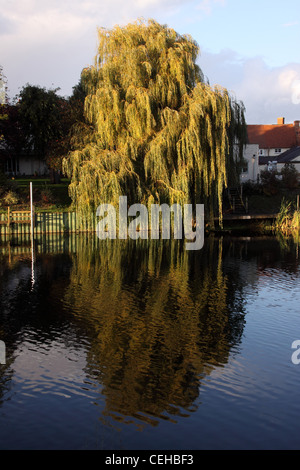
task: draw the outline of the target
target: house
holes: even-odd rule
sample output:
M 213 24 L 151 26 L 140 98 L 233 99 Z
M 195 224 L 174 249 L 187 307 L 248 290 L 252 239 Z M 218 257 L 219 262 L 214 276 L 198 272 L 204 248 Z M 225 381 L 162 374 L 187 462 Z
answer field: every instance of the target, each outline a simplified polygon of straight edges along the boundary
M 261 171 L 268 169 L 277 169 L 278 172 L 287 163 L 295 163 L 300 170 L 300 165 L 298 165 L 299 157 L 296 150 L 300 145 L 300 121 L 298 120 L 291 124 L 285 124 L 285 118 L 281 117 L 277 119 L 277 124 L 271 125 L 247 125 L 248 139 L 248 143 L 245 149 L 244 156 L 245 164 L 241 176 L 241 182 L 250 181 L 258 181 Z
M 253 143 L 248 143 L 245 148 L 243 156 L 244 158 L 244 164 L 242 168 L 241 178 L 240 176 L 241 184 L 247 181 L 251 181 L 256 182 L 258 178 L 259 172 L 259 144 Z
M 298 172 L 300 177 L 300 146 L 289 149 L 282 153 L 277 157 L 260 157 L 259 166 L 260 164 L 260 171 L 266 170 L 279 172 L 283 169 L 286 164 L 291 164 L 295 167 Z
M 7 157 L 5 160 L 5 169 L 4 167 L 5 173 L 9 176 L 31 176 L 36 175 L 41 176 L 49 174 L 49 170 L 47 165 L 44 161 L 33 156 L 21 155 L 20 157 L 14 158 Z

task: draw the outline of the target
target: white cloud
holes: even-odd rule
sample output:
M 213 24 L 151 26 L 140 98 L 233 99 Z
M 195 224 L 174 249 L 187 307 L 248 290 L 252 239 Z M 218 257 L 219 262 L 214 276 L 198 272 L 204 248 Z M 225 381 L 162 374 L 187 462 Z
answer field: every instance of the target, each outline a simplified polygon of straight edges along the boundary
M 261 59 L 254 59 L 245 64 L 244 73 L 244 78 L 239 87 L 240 94 L 247 102 L 249 117 L 254 124 L 254 120 L 258 121 L 269 120 L 265 123 L 275 123 L 278 116 L 285 116 L 287 122 L 292 122 L 300 117 L 300 107 L 296 105 L 293 95 L 294 94 L 293 85 L 300 76 L 300 64 L 290 64 L 280 67 L 271 68 L 267 67 Z
M 211 14 L 213 7 L 217 5 L 222 6 L 226 5 L 225 4 L 225 0 L 201 0 L 201 2 L 197 5 L 196 9 L 199 10 L 203 11 L 206 14 Z
M 299 77 L 299 73 L 295 68 L 291 68 L 291 66 L 287 66 L 279 73 L 278 78 L 278 84 L 281 90 L 291 90 L 292 85 L 297 78 Z
M 282 25 L 283 27 L 287 27 L 286 28 L 295 26 L 299 24 L 299 21 L 291 21 L 293 22 L 289 22 Z
M 0 54 L 3 71 L 7 78 L 10 96 L 14 96 L 20 87 L 28 83 L 49 87 L 62 87 L 61 94 L 69 94 L 79 79 L 82 69 L 93 62 L 97 44 L 97 28 L 102 26 L 110 28 L 117 24 L 126 24 L 140 17 L 157 19 L 162 23 L 167 23 L 172 27 L 173 19 L 177 19 L 183 29 L 182 33 L 189 33 L 188 22 L 193 16 L 193 26 L 206 16 L 211 15 L 216 9 L 226 6 L 226 0 L 127 0 L 85 0 L 1 0 L 0 27 Z M 248 123 L 266 123 L 276 121 L 277 116 L 285 116 L 288 122 L 300 118 L 299 98 L 300 63 L 296 63 L 274 68 L 268 67 L 263 59 L 259 57 L 252 58 L 239 56 L 232 50 L 223 50 L 217 54 L 209 53 L 201 47 L 202 51 L 198 61 L 204 73 L 212 84 L 218 84 L 227 88 L 245 103 Z M 293 25 L 287 23 L 286 27 Z
M 25 83 L 39 84 L 46 87 L 62 87 L 61 94 L 69 94 L 79 78 L 82 69 L 93 62 L 96 53 L 97 39 L 97 27 L 103 27 L 111 28 L 117 24 L 126 24 L 135 20 L 140 17 L 156 17 L 165 13 L 167 18 L 184 5 L 194 4 L 195 0 L 130 0 L 126 2 L 120 0 L 52 0 L 1 0 L 0 33 L 0 50 L 1 64 L 8 79 L 9 93 L 12 98 Z
M 292 84 L 292 103 L 296 105 L 299 105 L 300 103 L 300 79 L 296 79 L 298 80 L 294 80 Z
M 300 63 L 295 63 L 287 64 L 281 67 L 269 67 L 261 57 L 251 58 L 245 58 L 239 57 L 234 51 L 224 50 L 217 54 L 203 53 L 199 61 L 200 65 L 210 81 L 211 85 L 217 83 L 225 87 L 235 95 L 237 99 L 243 101 L 246 108 L 246 116 L 248 124 L 271 124 L 276 122 L 278 116 L 284 116 L 287 122 L 292 122 L 300 118 Z

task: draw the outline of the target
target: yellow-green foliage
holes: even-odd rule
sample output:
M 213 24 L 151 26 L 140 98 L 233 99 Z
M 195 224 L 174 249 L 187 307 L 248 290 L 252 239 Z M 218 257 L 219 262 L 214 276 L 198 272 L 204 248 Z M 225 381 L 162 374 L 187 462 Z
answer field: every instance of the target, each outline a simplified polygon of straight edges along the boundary
M 239 155 L 234 155 L 234 142 L 239 144 L 243 140 L 245 124 L 242 105 L 234 101 L 225 88 L 208 86 L 204 81 L 202 72 L 196 62 L 199 50 L 195 41 L 189 36 L 181 36 L 172 29 L 150 20 L 146 22 L 140 21 L 123 27 L 117 26 L 111 30 L 99 29 L 99 43 L 94 65 L 82 71 L 82 80 L 86 88 L 85 115 L 84 139 L 79 131 L 77 135 L 78 143 L 76 149 L 64 160 L 64 168 L 71 180 L 70 193 L 79 211 L 85 213 L 104 202 L 117 203 L 119 195 L 128 195 L 129 203 L 140 202 L 199 203 L 209 201 L 211 205 L 220 208 L 223 189 L 226 185 L 229 171 L 237 162 Z
M 275 230 L 286 235 L 296 234 L 300 233 L 300 210 L 293 210 L 291 202 L 286 202 L 283 198 L 280 210 L 275 222 Z
M 217 365 L 228 363 L 230 349 L 243 330 L 243 312 L 239 309 L 237 317 L 233 317 L 227 302 L 235 296 L 234 290 L 229 292 L 230 284 L 223 268 L 223 242 L 209 238 L 199 256 L 191 258 L 180 242 L 165 240 L 165 244 L 154 240 L 150 242 L 125 240 L 106 240 L 97 245 L 85 237 L 76 239 L 79 247 L 72 259 L 70 279 L 63 298 L 64 304 L 72 306 L 78 328 L 81 324 L 92 333 L 87 358 L 87 368 L 97 367 L 105 400 L 104 414 L 120 421 L 131 416 L 151 424 L 157 424 L 156 416 L 162 416 L 166 419 L 175 419 L 179 415 L 192 409 L 199 392 L 200 377 L 209 375 Z M 139 292 L 145 292 L 142 300 Z

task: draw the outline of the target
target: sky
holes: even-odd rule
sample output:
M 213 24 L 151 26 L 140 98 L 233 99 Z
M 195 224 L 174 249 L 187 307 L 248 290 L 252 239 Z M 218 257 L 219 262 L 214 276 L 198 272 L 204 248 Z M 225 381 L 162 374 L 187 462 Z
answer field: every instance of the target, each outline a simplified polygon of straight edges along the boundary
M 78 83 L 82 69 L 93 64 L 97 49 L 97 27 L 112 28 L 116 25 L 125 25 L 141 18 L 147 19 L 151 18 L 174 29 L 180 34 L 189 34 L 198 43 L 200 50 L 197 62 L 211 85 L 220 85 L 228 89 L 237 100 L 244 102 L 247 124 L 272 124 L 277 122 L 277 117 L 285 117 L 286 124 L 300 119 L 300 0 L 88 0 L 0 0 L 0 64 L 7 79 L 9 98 L 15 97 L 26 84 L 37 85 L 47 88 L 60 88 L 59 94 L 70 97 L 73 87 Z

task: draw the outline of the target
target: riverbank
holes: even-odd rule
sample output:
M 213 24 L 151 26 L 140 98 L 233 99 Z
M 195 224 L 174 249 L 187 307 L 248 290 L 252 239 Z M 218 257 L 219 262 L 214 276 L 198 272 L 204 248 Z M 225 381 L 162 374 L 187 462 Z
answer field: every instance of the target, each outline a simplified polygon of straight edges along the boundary
M 6 187 L 4 193 L 0 199 L 0 212 L 5 212 L 8 205 L 14 210 L 30 210 L 30 184 L 32 181 L 33 195 L 33 202 L 36 212 L 44 212 L 42 211 L 52 212 L 67 211 L 71 209 L 72 202 L 68 193 L 69 181 L 67 178 L 61 178 L 59 183 L 52 182 L 49 177 L 32 177 L 15 178 L 9 179 L 5 184 Z
M 251 215 L 247 214 L 243 215 L 238 214 L 238 215 L 233 214 L 231 215 L 225 215 L 222 220 L 222 224 L 220 226 L 218 218 L 214 221 L 214 225 L 209 223 L 206 224 L 206 231 L 220 234 L 224 233 L 228 234 L 247 235 L 254 235 L 270 233 L 274 232 L 274 225 L 278 214 L 261 214 Z
M 49 177 L 23 177 L 9 180 L 10 187 L 7 198 L 11 211 L 30 211 L 29 185 L 31 181 L 33 188 L 33 201 L 36 220 L 39 231 L 52 232 L 85 231 L 95 231 L 95 224 L 82 227 L 78 225 L 78 218 L 74 212 L 71 199 L 68 193 L 69 180 L 63 177 L 58 184 L 52 183 Z M 236 212 L 231 206 L 224 193 L 223 215 L 222 224 L 219 223 L 219 219 L 215 218 L 214 223 L 206 221 L 206 232 L 237 234 L 243 235 L 273 233 L 276 227 L 277 219 L 282 209 L 283 200 L 288 205 L 291 211 L 297 209 L 297 197 L 299 202 L 300 189 L 296 188 L 292 190 L 279 186 L 277 193 L 267 194 L 262 187 L 256 185 L 255 187 L 243 187 L 243 209 Z M 3 228 L 7 217 L 8 205 L 2 202 L 0 209 L 0 225 L 2 233 L 7 231 Z M 23 223 L 22 233 L 28 231 L 30 227 L 26 227 Z M 15 228 L 15 232 L 21 231 L 21 227 Z
M 14 178 L 8 179 L 8 186 L 6 191 L 7 199 L 14 208 L 20 210 L 25 210 L 29 209 L 29 192 L 30 182 L 32 182 L 33 190 L 33 201 L 36 211 L 52 211 L 70 210 L 72 203 L 68 190 L 70 181 L 66 178 L 61 178 L 59 183 L 54 183 L 49 177 L 29 176 L 31 177 Z M 241 189 L 244 211 L 241 215 L 270 215 L 278 213 L 280 210 L 282 199 L 295 204 L 296 200 L 300 193 L 300 187 L 292 189 L 279 185 L 276 192 L 270 194 L 260 185 L 248 185 L 244 184 Z M 239 215 L 237 214 L 232 214 L 232 208 L 229 202 L 225 190 L 223 207 L 224 213 L 224 218 L 231 215 Z M 5 198 L 0 199 L 0 210 L 9 204 L 5 203 Z
M 96 217 L 86 221 L 82 220 L 74 210 L 58 210 L 48 211 L 44 209 L 38 211 L 34 211 L 34 221 L 33 225 L 35 234 L 42 233 L 61 233 L 84 232 L 95 232 L 97 227 L 97 222 Z M 273 231 L 277 220 L 277 214 L 269 215 L 257 214 L 259 215 L 225 215 L 221 226 L 217 218 L 213 224 L 205 220 L 205 233 L 253 234 L 264 234 Z M 7 235 L 13 235 L 30 234 L 30 212 L 21 210 L 7 210 L 4 212 L 0 213 L 0 234 Z

